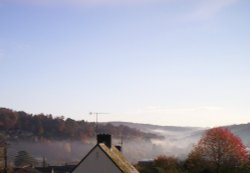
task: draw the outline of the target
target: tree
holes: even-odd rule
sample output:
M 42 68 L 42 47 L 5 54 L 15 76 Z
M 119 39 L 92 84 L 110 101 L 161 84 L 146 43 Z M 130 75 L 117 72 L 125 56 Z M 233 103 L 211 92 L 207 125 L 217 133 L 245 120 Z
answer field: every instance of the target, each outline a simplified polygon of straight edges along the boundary
M 198 143 L 191 152 L 188 157 L 187 162 L 187 167 L 194 172 L 201 172 L 205 170 L 218 173 L 225 172 L 232 172 L 239 169 L 244 164 L 248 161 L 248 153 L 245 147 L 241 141 L 241 139 L 236 136 L 227 129 L 225 128 L 212 128 L 205 133 Z
M 21 167 L 30 166 L 34 166 L 35 164 L 35 160 L 28 152 L 21 150 L 23 151 L 20 151 L 18 152 L 16 157 L 15 158 L 14 162 L 16 167 Z
M 0 146 L 0 170 L 3 170 L 4 166 L 4 146 L 1 146 L 1 143 Z
M 149 161 L 143 162 L 137 164 L 136 167 L 140 173 L 182 173 L 186 172 L 184 171 L 182 162 L 175 157 L 171 156 L 159 155 L 161 156 L 156 157 L 153 161 Z
M 162 168 L 164 169 L 166 173 L 169 172 L 174 172 L 172 173 L 179 172 L 178 169 L 178 160 L 174 157 L 170 156 L 166 156 L 162 155 L 160 156 L 158 156 L 154 161 L 154 165 L 157 167 Z

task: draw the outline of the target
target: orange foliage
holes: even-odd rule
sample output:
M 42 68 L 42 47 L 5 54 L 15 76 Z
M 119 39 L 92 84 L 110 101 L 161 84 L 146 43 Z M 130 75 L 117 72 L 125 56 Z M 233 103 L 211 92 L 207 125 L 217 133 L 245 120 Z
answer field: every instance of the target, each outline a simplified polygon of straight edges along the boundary
M 211 170 L 215 171 L 219 173 L 223 170 L 228 169 L 232 169 L 240 166 L 248 161 L 248 153 L 240 138 L 236 136 L 227 129 L 225 128 L 214 128 L 207 131 L 189 155 L 187 162 L 190 168 L 201 169 L 207 166 Z

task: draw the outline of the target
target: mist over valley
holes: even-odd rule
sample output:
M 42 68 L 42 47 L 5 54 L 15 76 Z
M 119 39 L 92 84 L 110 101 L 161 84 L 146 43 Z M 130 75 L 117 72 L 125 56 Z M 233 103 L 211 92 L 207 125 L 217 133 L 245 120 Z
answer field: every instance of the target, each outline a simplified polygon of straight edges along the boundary
M 9 145 L 8 150 L 8 156 L 10 163 L 13 162 L 18 151 L 26 151 L 32 155 L 37 160 L 38 164 L 41 164 L 43 159 L 45 159 L 47 163 L 52 165 L 69 164 L 76 164 L 83 158 L 96 143 L 95 123 L 81 121 L 77 121 L 70 119 L 54 118 L 50 115 L 31 115 L 24 112 L 17 112 L 5 108 L 1 108 L 0 115 L 1 115 L 0 126 L 1 139 L 7 141 Z M 132 162 L 135 163 L 141 160 L 148 160 L 153 159 L 160 155 L 174 156 L 180 159 L 186 159 L 187 155 L 208 128 L 196 127 L 161 126 L 157 125 L 133 123 L 129 122 L 109 122 L 107 123 L 99 123 L 99 133 L 108 133 L 112 135 L 112 145 L 122 145 L 122 151 L 126 158 Z M 250 140 L 249 136 L 250 128 L 250 124 L 243 124 L 239 125 L 225 126 L 228 128 L 235 134 L 239 136 L 248 148 L 250 145 Z M 27 127 L 27 124 L 37 124 L 34 126 Z

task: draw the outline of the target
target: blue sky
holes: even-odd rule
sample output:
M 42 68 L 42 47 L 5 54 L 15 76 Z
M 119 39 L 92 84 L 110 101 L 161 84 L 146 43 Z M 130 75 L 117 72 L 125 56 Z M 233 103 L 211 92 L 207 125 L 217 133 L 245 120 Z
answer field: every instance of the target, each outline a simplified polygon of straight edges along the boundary
M 0 107 L 6 107 L 31 113 L 42 113 L 94 121 L 95 117 L 88 115 L 88 112 L 107 112 L 111 114 L 100 116 L 100 121 L 127 121 L 165 125 L 196 126 L 213 126 L 244 123 L 250 122 L 250 21 L 250 1 L 246 0 L 131 0 L 124 1 L 108 0 L 0 0 Z

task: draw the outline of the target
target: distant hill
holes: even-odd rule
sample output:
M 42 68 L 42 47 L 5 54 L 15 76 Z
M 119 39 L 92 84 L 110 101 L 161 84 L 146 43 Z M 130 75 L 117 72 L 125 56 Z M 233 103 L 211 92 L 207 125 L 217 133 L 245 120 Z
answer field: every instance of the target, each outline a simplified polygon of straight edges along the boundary
M 126 122 L 110 122 L 113 126 L 125 125 L 132 128 L 139 129 L 145 132 L 152 133 L 159 135 L 164 136 L 164 140 L 152 140 L 153 144 L 155 144 L 163 148 L 163 152 L 167 153 L 165 154 L 175 155 L 179 157 L 185 157 L 187 153 L 191 150 L 194 144 L 196 144 L 201 137 L 208 128 L 194 127 L 189 127 L 167 126 L 162 126 L 147 124 L 141 124 Z M 223 127 L 227 128 L 240 138 L 244 144 L 245 145 L 249 148 L 250 148 L 250 123 L 246 123 L 248 124 L 242 124 L 225 126 Z
M 148 124 L 135 123 L 129 122 L 108 122 L 111 124 L 115 126 L 118 126 L 123 125 L 128 126 L 128 127 L 142 130 L 148 132 L 156 130 L 162 130 L 176 132 L 191 131 L 203 129 L 205 128 L 197 127 L 189 127 L 173 126 L 164 126 Z
M 177 140 L 177 141 L 181 139 L 199 139 L 204 132 L 206 130 L 210 128 L 194 127 L 190 127 L 170 126 L 163 126 L 147 124 L 143 124 L 127 122 L 108 122 L 111 124 L 115 126 L 117 126 L 124 125 L 134 129 L 139 129 L 143 131 L 144 132 L 157 134 L 163 136 L 164 136 L 164 140 Z M 248 124 L 242 124 L 223 126 L 221 127 L 227 128 L 236 135 L 241 138 L 241 139 L 245 145 L 250 146 L 250 123 L 246 123 Z
M 207 128 L 195 127 L 190 127 L 168 126 L 163 126 L 147 124 L 142 124 L 126 122 L 109 122 L 113 125 L 116 126 L 125 125 L 129 127 L 142 130 L 144 132 L 156 134 L 164 137 L 165 138 L 160 140 L 156 139 L 151 140 L 152 144 L 156 146 L 157 148 L 161 148 L 161 154 L 172 155 L 176 156 L 177 157 L 186 157 L 187 153 L 192 149 L 193 145 L 197 143 L 201 136 Z
M 246 123 L 248 124 L 240 124 L 236 125 L 224 126 L 230 130 L 236 135 L 241 138 L 241 139 L 246 146 L 250 148 L 250 123 Z
M 0 108 L 0 134 L 1 134 L 10 140 L 58 140 L 81 140 L 86 142 L 92 138 L 95 138 L 96 130 L 96 124 L 92 122 L 83 121 L 76 121 L 70 118 L 64 119 L 64 117 L 54 117 L 51 115 L 46 115 L 42 114 L 34 115 L 21 111 L 14 111 L 10 109 L 4 108 Z M 115 137 L 120 137 L 121 133 L 123 133 L 123 137 L 127 139 L 133 139 L 137 138 L 150 139 L 157 138 L 155 139 L 163 138 L 156 134 L 143 132 L 137 129 L 125 126 L 126 125 L 115 126 L 109 123 L 105 124 L 98 124 L 98 132 L 104 133 L 108 133 Z

